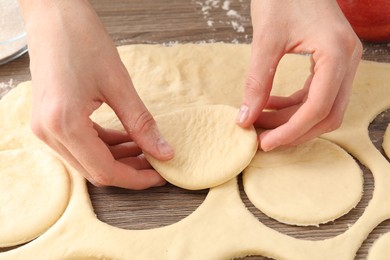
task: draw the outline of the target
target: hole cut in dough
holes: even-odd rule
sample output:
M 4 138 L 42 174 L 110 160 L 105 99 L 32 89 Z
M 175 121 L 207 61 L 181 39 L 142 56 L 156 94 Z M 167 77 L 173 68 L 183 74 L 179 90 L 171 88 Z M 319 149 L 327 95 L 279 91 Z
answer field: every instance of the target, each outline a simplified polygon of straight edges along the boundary
M 0 247 L 4 248 L 22 244 L 32 240 L 39 236 L 43 233 L 57 221 L 63 213 L 68 203 L 70 195 L 70 180 L 66 169 L 62 163 L 50 153 L 39 150 L 34 150 L 21 149 L 17 150 L 6 150 L 0 152 L 0 189 L 1 193 L 0 198 Z
M 244 189 L 250 201 L 260 210 L 270 217 L 282 223 L 301 226 L 316 226 L 333 220 L 347 213 L 358 204 L 362 196 L 363 190 L 363 181 L 361 169 L 351 156 L 340 147 L 328 141 L 321 139 L 316 139 L 298 146 L 286 149 L 278 149 L 267 153 L 259 151 L 251 163 L 243 173 L 243 183 Z
M 390 109 L 387 109 L 376 116 L 369 125 L 368 130 L 370 139 L 373 144 L 386 158 L 390 158 L 389 156 L 390 148 L 390 135 L 389 131 L 390 131 L 388 128 L 390 120 Z
M 240 127 L 234 122 L 238 113 L 238 109 L 224 105 L 210 105 L 186 109 L 155 117 L 158 126 L 162 134 L 168 142 L 175 150 L 175 157 L 168 161 L 159 161 L 147 154 L 146 157 L 151 164 L 166 180 L 175 185 L 187 189 L 194 190 L 210 188 L 224 183 L 236 176 L 248 165 L 256 152 L 258 148 L 257 135 L 253 127 L 246 129 Z
M 178 222 L 187 217 L 197 209 L 204 201 L 209 190 L 197 190 L 195 191 L 182 189 L 168 183 L 164 186 L 151 188 L 146 190 L 136 191 L 112 187 L 103 188 L 94 186 L 89 183 L 88 190 L 94 210 L 98 219 L 110 225 L 121 228 L 131 230 L 143 230 L 167 226 Z

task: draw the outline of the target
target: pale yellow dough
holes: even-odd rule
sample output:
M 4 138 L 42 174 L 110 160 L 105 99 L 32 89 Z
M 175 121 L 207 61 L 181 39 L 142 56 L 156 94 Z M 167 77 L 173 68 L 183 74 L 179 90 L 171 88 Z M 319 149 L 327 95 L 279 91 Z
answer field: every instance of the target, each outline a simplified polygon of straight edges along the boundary
M 390 107 L 390 65 L 371 62 L 362 62 L 356 76 L 350 102 L 341 129 L 322 137 L 340 146 L 371 170 L 376 184 L 372 199 L 362 215 L 348 230 L 337 236 L 317 241 L 300 240 L 274 230 L 264 225 L 247 210 L 241 199 L 236 178 L 210 190 L 204 202 L 190 215 L 177 223 L 161 228 L 146 230 L 125 230 L 108 225 L 98 220 L 93 211 L 84 179 L 70 168 L 72 194 L 67 207 L 63 214 L 48 230 L 35 240 L 19 248 L 0 254 L 0 260 L 8 259 L 63 259 L 228 259 L 250 255 L 262 255 L 276 259 L 305 260 L 354 259 L 357 251 L 370 232 L 379 224 L 390 217 L 390 164 L 373 145 L 368 136 L 367 125 L 377 114 Z M 169 47 L 146 45 L 124 46 L 119 48 L 119 52 L 142 99 L 155 116 L 192 107 L 221 104 L 237 107 L 241 104 L 245 76 L 250 53 L 250 45 L 209 44 L 201 45 L 188 44 Z M 23 83 L 0 101 L 0 150 L 12 149 L 20 147 L 44 147 L 30 133 L 29 126 L 31 83 Z M 302 87 L 310 70 L 310 58 L 305 56 L 287 55 L 278 67 L 273 93 L 287 95 Z M 104 104 L 91 118 L 106 127 L 123 129 L 112 111 Z M 354 176 L 352 181 L 361 184 L 361 180 Z M 290 171 L 286 165 L 285 172 Z M 282 160 L 279 166 L 285 165 Z M 15 193 L 21 192 L 16 188 Z
M 175 156 L 172 160 L 166 161 L 160 161 L 148 155 L 146 157 L 153 167 L 167 180 L 173 184 L 183 188 L 194 190 L 214 187 L 224 183 L 239 174 L 250 162 L 256 152 L 258 147 L 256 130 L 252 127 L 247 129 L 240 128 L 234 121 L 238 113 L 238 109 L 232 107 L 219 105 L 212 106 L 201 106 L 194 108 L 190 108 L 160 116 L 155 117 L 158 126 L 162 134 L 175 151 Z
M 30 241 L 43 233 L 59 219 L 67 206 L 70 195 L 70 180 L 67 172 L 63 164 L 51 154 L 37 150 L 17 149 L 19 150 L 12 150 L 0 151 L 0 189 L 1 193 L 0 200 L 0 248 L 18 245 Z
M 244 172 L 243 179 L 244 189 L 249 199 L 256 207 L 267 215 L 283 223 L 304 226 L 326 223 L 343 215 L 355 207 L 360 200 L 363 192 L 363 184 L 362 171 L 351 156 L 338 146 L 328 141 L 320 139 L 316 139 L 293 148 L 279 149 L 267 153 L 259 151 Z
M 386 157 L 390 159 L 390 128 L 390 124 L 389 124 L 385 132 L 382 146 L 386 155 L 388 156 Z
M 370 250 L 368 255 L 367 260 L 384 260 L 389 259 L 390 253 L 390 233 L 386 233 L 377 239 Z

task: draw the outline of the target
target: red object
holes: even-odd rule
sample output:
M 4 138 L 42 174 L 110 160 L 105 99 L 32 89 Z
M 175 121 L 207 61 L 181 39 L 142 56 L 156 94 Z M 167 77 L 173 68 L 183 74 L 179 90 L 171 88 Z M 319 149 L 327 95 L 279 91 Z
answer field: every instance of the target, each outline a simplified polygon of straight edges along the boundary
M 360 39 L 361 38 L 363 40 L 377 42 L 390 42 L 390 0 L 337 0 L 340 7 L 346 17 Z

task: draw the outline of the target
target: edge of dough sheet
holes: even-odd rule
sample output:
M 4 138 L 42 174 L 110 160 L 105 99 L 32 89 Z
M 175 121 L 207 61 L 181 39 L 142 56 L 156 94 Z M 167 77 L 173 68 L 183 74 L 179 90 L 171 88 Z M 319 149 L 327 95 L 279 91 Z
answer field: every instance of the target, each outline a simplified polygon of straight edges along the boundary
M 371 62 L 361 62 L 356 78 L 350 103 L 341 128 L 334 132 L 323 136 L 342 147 L 370 169 L 375 179 L 375 189 L 371 200 L 361 217 L 345 232 L 329 239 L 314 241 L 296 239 L 267 227 L 253 216 L 244 205 L 239 194 L 236 179 L 211 189 L 204 202 L 189 216 L 174 224 L 162 228 L 146 230 L 124 230 L 101 222 L 95 217 L 84 179 L 71 170 L 72 192 L 68 206 L 60 219 L 42 235 L 33 241 L 20 247 L 0 254 L 0 259 L 24 259 L 34 257 L 41 259 L 79 259 L 94 258 L 127 259 L 131 258 L 144 259 L 215 259 L 241 257 L 249 255 L 261 255 L 278 259 L 298 260 L 307 259 L 354 259 L 357 251 L 370 232 L 381 222 L 390 218 L 390 176 L 390 164 L 373 146 L 368 137 L 367 127 L 374 115 L 390 107 L 390 74 L 390 65 Z M 135 86 L 153 115 L 161 114 L 167 110 L 162 103 L 154 104 L 160 94 L 166 99 L 171 96 L 174 101 L 170 109 L 180 109 L 184 107 L 218 103 L 237 107 L 241 101 L 240 89 L 236 90 L 233 86 L 241 85 L 250 53 L 250 45 L 199 44 L 170 46 L 168 51 L 159 46 L 145 46 L 141 45 L 120 47 L 119 51 L 126 66 L 135 80 Z M 303 86 L 310 64 L 308 57 L 287 55 L 278 69 L 287 77 L 275 76 L 275 93 L 283 93 L 287 95 L 295 90 L 284 88 L 294 82 L 298 87 Z M 150 77 L 153 84 L 142 84 L 141 80 L 145 75 L 140 69 L 146 64 L 155 64 L 163 57 L 168 69 L 172 69 L 172 73 L 159 78 L 163 67 L 155 67 Z M 221 81 L 225 88 L 214 90 L 216 81 L 207 77 L 210 72 L 221 66 L 232 69 Z M 11 135 L 17 140 L 18 134 L 13 130 L 18 129 L 25 131 L 29 126 L 26 122 L 22 122 L 6 135 Z M 155 94 L 147 96 L 153 87 L 166 86 L 172 76 L 172 88 L 158 89 Z M 189 71 L 178 71 L 172 63 L 174 59 Z M 193 64 L 200 64 L 207 67 L 195 68 L 184 64 L 190 57 Z M 197 68 L 200 74 L 195 77 L 190 76 Z M 31 140 L 23 140 L 16 145 L 23 145 Z M 183 80 L 183 76 L 189 76 L 187 85 Z M 203 84 L 201 89 L 194 88 L 197 84 Z M 216 71 L 217 77 L 222 77 L 222 73 Z M 212 54 L 220 59 L 210 59 Z M 12 117 L 14 110 L 6 115 Z M 35 146 L 39 145 L 32 142 L 28 145 Z M 179 93 L 184 99 L 176 98 Z M 182 75 L 177 81 L 175 75 Z M 193 88 L 185 92 L 189 85 Z

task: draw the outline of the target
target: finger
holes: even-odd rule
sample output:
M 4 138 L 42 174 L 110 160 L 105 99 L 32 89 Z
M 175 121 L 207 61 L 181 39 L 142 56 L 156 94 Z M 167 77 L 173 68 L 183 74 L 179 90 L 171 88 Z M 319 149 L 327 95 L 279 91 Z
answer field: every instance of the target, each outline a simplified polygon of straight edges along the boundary
M 296 104 L 298 105 L 293 105 L 279 110 L 271 111 L 265 111 L 260 114 L 259 118 L 255 121 L 254 125 L 256 128 L 269 129 L 273 129 L 280 126 L 284 124 L 294 115 L 301 105 L 302 104 Z
M 128 165 L 137 170 L 152 169 L 152 167 L 150 164 L 143 155 L 138 155 L 140 156 L 123 158 L 119 160 L 127 165 Z
M 274 111 L 266 111 L 262 112 L 258 119 L 256 120 L 254 124 L 256 127 L 260 127 L 264 129 L 272 129 L 286 123 L 296 112 L 304 102 L 307 98 L 307 93 L 309 89 L 313 76 L 311 74 L 307 79 L 303 88 L 297 91 L 290 96 L 289 97 L 271 96 L 266 106 L 267 109 L 274 109 Z
M 327 118 L 314 127 L 304 135 L 300 138 L 294 141 L 293 145 L 297 145 L 303 143 L 316 137 L 320 135 L 334 130 L 338 128 L 342 123 L 344 113 L 347 108 L 348 103 L 350 94 L 352 90 L 353 82 L 362 53 L 361 46 L 358 45 L 354 52 L 352 57 L 351 64 L 342 82 L 341 87 L 332 110 Z
M 316 64 L 314 70 L 314 74 L 306 102 L 301 106 L 288 122 L 271 131 L 266 132 L 260 135 L 262 149 L 266 151 L 272 150 L 276 147 L 286 145 L 292 143 L 301 137 L 317 124 L 328 116 L 332 108 L 340 88 L 345 74 L 345 69 L 339 64 L 340 60 L 333 57 L 321 58 Z
M 307 96 L 313 76 L 313 74 L 311 74 L 306 80 L 304 85 L 303 88 L 297 91 L 288 97 L 274 96 L 270 96 L 270 97 L 267 104 L 265 108 L 268 109 L 273 109 L 278 110 L 293 106 L 300 104 L 302 104 L 304 100 L 306 100 Z
M 133 142 L 128 142 L 124 143 L 112 146 L 109 146 L 109 148 L 115 159 L 118 159 L 128 157 L 135 157 L 141 154 L 142 152 L 141 148 L 135 143 Z
M 279 96 L 270 96 L 268 101 L 265 107 L 265 109 L 272 110 L 280 110 L 288 107 L 297 105 L 302 103 L 303 96 L 303 92 L 304 91 L 300 90 L 300 93 L 302 93 L 302 96 L 298 97 L 291 96 L 287 97 Z
M 98 133 L 98 135 L 103 141 L 109 145 L 115 145 L 123 143 L 132 141 L 131 137 L 125 132 L 117 131 L 118 130 L 108 129 L 104 128 L 99 125 L 95 123 L 94 122 L 94 127 Z
M 91 183 L 97 186 L 115 186 L 125 188 L 138 190 L 161 185 L 166 182 L 155 172 L 150 170 L 141 172 L 119 161 L 116 161 L 105 143 L 99 138 L 96 130 L 92 126 L 92 122 L 86 124 L 89 118 L 79 117 L 68 124 L 69 128 L 65 133 L 58 133 L 59 139 L 61 142 L 88 173 L 91 179 Z
M 44 142 L 55 152 L 59 155 L 61 159 L 65 159 L 65 161 L 85 178 L 92 183 L 93 179 L 77 160 L 67 149 L 65 149 L 67 148 L 54 138 L 49 137 L 50 135 L 48 129 L 42 129 L 44 128 L 42 124 L 39 124 L 39 128 L 38 126 L 34 126 L 33 129 L 34 134 L 40 139 Z
M 114 186 L 135 190 L 141 190 L 146 189 L 152 187 L 157 187 L 162 186 L 166 184 L 166 180 L 159 175 L 155 170 L 151 169 L 143 169 L 137 170 L 133 169 L 135 170 L 131 172 L 119 172 L 119 174 L 115 175 L 112 181 L 115 185 Z M 120 164 L 128 167 L 126 164 L 121 162 Z
M 122 81 L 128 83 L 123 86 L 117 87 L 105 95 L 108 103 L 113 109 L 122 123 L 126 130 L 133 140 L 135 142 L 145 151 L 154 157 L 161 160 L 168 160 L 174 157 L 174 151 L 161 135 L 152 116 L 145 106 L 142 102 L 132 85 L 130 77 L 128 77 Z
M 247 75 L 245 82 L 243 101 L 237 116 L 236 122 L 243 127 L 248 127 L 254 123 L 261 113 L 267 103 L 270 93 L 276 69 L 279 62 L 282 56 L 282 48 L 277 47 L 277 44 L 265 43 L 261 37 L 255 36 L 252 45 L 252 51 L 251 58 Z

